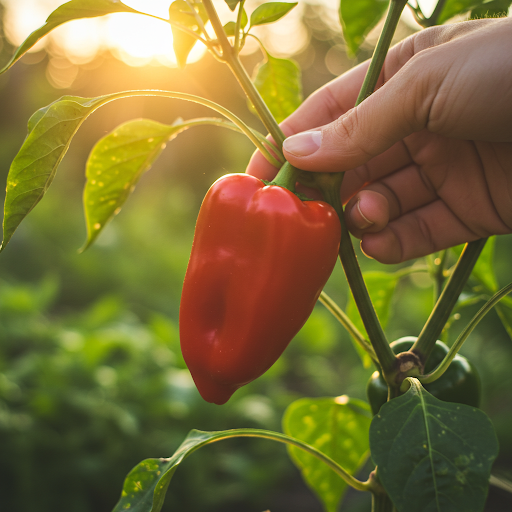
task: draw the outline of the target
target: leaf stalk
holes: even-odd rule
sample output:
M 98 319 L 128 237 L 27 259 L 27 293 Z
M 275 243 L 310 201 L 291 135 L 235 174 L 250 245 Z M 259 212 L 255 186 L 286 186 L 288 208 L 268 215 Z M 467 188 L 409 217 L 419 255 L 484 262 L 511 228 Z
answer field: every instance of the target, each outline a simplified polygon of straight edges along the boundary
M 239 437 L 249 437 L 267 439 L 297 447 L 315 457 L 324 463 L 329 467 L 350 486 L 359 491 L 371 491 L 371 485 L 369 481 L 362 482 L 354 477 L 345 469 L 332 459 L 312 446 L 300 440 L 281 433 L 257 429 L 232 429 L 234 430 L 221 431 L 213 434 L 211 438 L 200 445 L 202 446 L 230 438 Z

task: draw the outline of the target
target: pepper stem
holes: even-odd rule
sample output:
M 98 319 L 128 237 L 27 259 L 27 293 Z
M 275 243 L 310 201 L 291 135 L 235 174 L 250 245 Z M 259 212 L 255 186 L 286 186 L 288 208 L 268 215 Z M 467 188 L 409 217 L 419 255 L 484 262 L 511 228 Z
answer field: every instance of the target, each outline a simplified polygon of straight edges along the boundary
M 294 193 L 296 192 L 296 184 L 298 175 L 301 171 L 295 167 L 290 164 L 289 162 L 285 162 L 274 179 L 270 184 L 280 186 Z
M 352 294 L 372 346 L 376 354 L 384 376 L 386 380 L 391 379 L 395 369 L 396 356 L 390 347 L 376 313 L 358 263 L 349 232 L 346 226 L 340 195 L 340 185 L 343 178 L 343 173 L 320 173 L 316 181 L 324 194 L 326 200 L 335 210 L 338 215 L 341 226 L 341 240 L 339 252 L 340 259 Z

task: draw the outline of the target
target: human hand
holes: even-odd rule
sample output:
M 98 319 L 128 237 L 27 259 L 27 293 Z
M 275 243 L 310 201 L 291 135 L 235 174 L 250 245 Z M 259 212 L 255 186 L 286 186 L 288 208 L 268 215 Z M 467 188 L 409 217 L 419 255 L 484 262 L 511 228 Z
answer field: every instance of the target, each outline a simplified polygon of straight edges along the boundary
M 375 93 L 357 107 L 353 108 L 368 65 L 364 63 L 331 82 L 312 95 L 280 126 L 288 137 L 283 147 L 285 158 L 297 168 L 315 172 L 346 172 L 341 192 L 347 225 L 355 236 L 362 238 L 361 247 L 366 254 L 384 263 L 396 263 L 428 254 L 461 243 L 492 235 L 512 232 L 512 55 L 509 51 L 512 40 L 512 18 L 473 21 L 431 28 L 417 33 L 390 49 Z M 272 179 L 276 170 L 257 152 L 251 160 L 247 172 L 263 179 Z

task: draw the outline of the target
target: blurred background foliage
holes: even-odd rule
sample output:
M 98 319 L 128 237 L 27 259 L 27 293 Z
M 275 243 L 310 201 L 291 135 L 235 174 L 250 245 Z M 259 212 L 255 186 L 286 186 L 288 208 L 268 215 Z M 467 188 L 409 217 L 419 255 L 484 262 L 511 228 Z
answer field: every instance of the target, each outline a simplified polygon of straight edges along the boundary
M 143 458 L 171 455 L 190 429 L 213 430 L 242 427 L 254 427 L 279 430 L 283 411 L 295 398 L 346 395 L 364 399 L 366 382 L 374 368 L 364 368 L 346 333 L 320 304 L 279 362 L 266 375 L 237 392 L 227 405 L 220 407 L 203 402 L 196 390 L 179 352 L 178 315 L 181 286 L 192 241 L 194 222 L 204 193 L 215 179 L 228 172 L 242 172 L 252 152 L 251 144 L 238 134 L 212 128 L 191 129 L 174 140 L 138 187 L 132 198 L 91 249 L 80 255 L 76 252 L 86 238 L 81 202 L 86 156 L 96 141 L 124 121 L 142 116 L 170 124 L 176 119 L 210 115 L 204 108 L 183 102 L 141 98 L 112 103 L 93 115 L 78 132 L 47 196 L 22 224 L 0 258 L 0 509 L 16 512 L 94 512 L 111 510 L 119 496 L 125 474 Z M 247 110 L 245 98 L 226 68 L 207 55 L 181 70 L 149 57 L 137 62 L 114 50 L 99 47 L 85 59 L 67 55 L 56 37 L 26 57 L 0 80 L 0 176 L 4 184 L 9 167 L 24 138 L 29 115 L 66 93 L 89 97 L 125 89 L 170 89 L 202 95 L 226 106 L 256 127 L 262 129 Z M 289 460 L 284 449 L 266 441 L 234 440 L 209 447 L 187 460 L 173 479 L 164 510 L 215 512 L 277 510 L 314 512 L 322 509 Z M 497 468 L 507 472 L 512 466 L 512 343 L 494 311 L 470 337 L 463 351 L 481 371 L 484 389 L 483 408 L 494 421 L 502 448 Z M 305 3 L 300 12 L 299 44 L 285 50 L 301 64 L 305 96 L 371 54 L 372 33 L 356 57 L 348 57 L 329 4 Z M 433 283 L 428 273 L 419 272 L 399 280 L 389 307 L 388 339 L 418 334 L 433 305 Z M 14 3 L 4 0 L 1 11 L 1 62 L 12 55 L 15 30 Z M 497 239 L 495 263 L 500 286 L 512 281 L 510 236 Z M 337 267 L 327 286 L 327 292 L 345 308 L 349 294 L 341 269 Z M 449 344 L 476 311 L 477 304 L 458 313 L 444 337 Z M 512 500 L 504 491 L 492 489 L 487 511 L 511 510 Z M 368 497 L 348 493 L 343 510 L 366 510 Z M 401 267 L 385 268 L 361 255 L 362 269 L 394 271 Z M 250 71 L 259 62 L 260 54 L 249 50 L 243 60 Z M 405 21 L 399 28 L 398 39 L 417 28 Z M 42 2 L 45 16 L 60 2 Z M 378 279 L 372 293 L 379 296 Z

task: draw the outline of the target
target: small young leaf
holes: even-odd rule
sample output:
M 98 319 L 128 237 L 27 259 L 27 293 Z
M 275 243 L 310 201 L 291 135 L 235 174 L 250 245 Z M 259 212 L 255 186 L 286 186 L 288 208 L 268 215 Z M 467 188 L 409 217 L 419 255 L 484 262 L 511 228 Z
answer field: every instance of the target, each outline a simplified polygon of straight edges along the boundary
M 55 28 L 62 24 L 76 19 L 96 17 L 118 12 L 126 12 L 144 14 L 124 4 L 119 0 L 72 0 L 59 7 L 51 13 L 43 26 L 31 33 L 16 51 L 14 55 L 8 63 L 0 70 L 0 74 L 6 71 L 42 38 Z
M 370 443 L 372 458 L 378 467 L 378 476 L 398 511 L 405 512 L 412 510 L 416 512 L 481 512 L 484 508 L 492 464 L 498 453 L 498 444 L 491 421 L 481 410 L 464 405 L 440 401 L 424 390 L 417 379 L 409 379 L 411 386 L 407 393 L 384 404 L 373 420 L 370 429 Z
M 8 175 L 4 210 L 3 233 L 3 241 L 0 250 L 3 250 L 22 220 L 42 198 L 53 180 L 58 166 L 68 149 L 72 138 L 80 126 L 90 113 L 109 100 L 109 95 L 91 99 L 70 96 L 66 96 L 38 111 L 28 121 L 28 134 L 20 150 L 13 161 Z
M 297 5 L 297 3 L 277 2 L 268 2 L 257 7 L 252 13 L 250 19 L 250 27 L 271 23 L 278 20 L 284 16 L 293 8 Z
M 228 37 L 233 36 L 235 36 L 236 23 L 232 21 L 231 21 L 227 23 L 223 26 L 225 32 Z M 242 13 L 241 21 L 240 25 L 242 29 L 246 27 L 248 22 L 248 18 L 245 9 L 244 9 Z
M 484 0 L 446 0 L 446 2 L 437 21 L 437 24 L 442 24 L 457 15 L 463 14 L 479 6 L 484 3 Z
M 91 245 L 107 223 L 120 209 L 144 172 L 148 170 L 165 147 L 166 143 L 188 126 L 181 124 L 171 126 L 144 119 L 126 122 L 97 143 L 90 154 L 86 168 L 87 182 L 84 191 L 84 205 L 87 229 L 87 239 L 84 249 Z
M 342 396 L 337 398 L 301 399 L 291 404 L 286 411 L 283 420 L 283 429 L 286 434 L 306 442 L 324 453 L 334 460 L 353 476 L 361 468 L 368 456 L 369 446 L 368 433 L 372 415 L 369 406 L 364 402 Z M 323 503 L 327 512 L 336 512 L 339 503 L 348 486 L 342 479 L 316 458 L 290 445 L 288 450 L 292 460 L 301 471 L 304 479 Z
M 233 11 L 237 8 L 236 7 L 240 2 L 240 0 L 225 0 L 226 3 L 232 12 Z
M 192 30 L 199 35 L 203 29 L 199 26 L 195 15 L 191 9 L 194 9 L 204 23 L 209 19 L 203 5 L 199 2 L 194 2 L 190 5 L 184 0 L 176 0 L 170 5 L 169 12 L 169 19 L 182 25 Z M 173 41 L 173 48 L 180 68 L 184 68 L 189 54 L 196 43 L 197 39 L 191 35 L 172 25 Z
M 383 16 L 389 4 L 389 0 L 340 0 L 339 10 L 339 14 L 345 40 L 352 55 L 356 54 L 365 37 L 368 33 L 380 20 Z
M 267 60 L 255 69 L 253 80 L 254 83 L 270 110 L 278 122 L 282 121 L 297 109 L 300 105 L 302 101 L 302 93 L 301 74 L 299 66 L 292 60 L 276 58 L 267 54 Z
M 364 278 L 370 295 L 376 312 L 383 328 L 385 328 L 389 319 L 393 295 L 396 287 L 400 278 L 400 274 L 377 271 L 364 272 Z M 349 291 L 349 296 L 346 311 L 347 315 L 361 333 L 367 334 L 351 293 Z M 369 356 L 355 341 L 354 344 L 362 360 L 364 367 L 368 368 L 371 364 L 371 360 Z
M 490 18 L 503 17 L 507 16 L 508 11 L 512 3 L 512 0 L 491 0 L 477 7 L 472 10 L 470 18 L 473 19 Z

